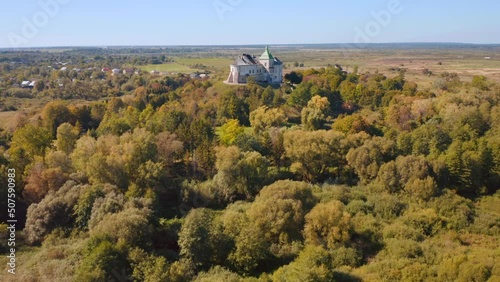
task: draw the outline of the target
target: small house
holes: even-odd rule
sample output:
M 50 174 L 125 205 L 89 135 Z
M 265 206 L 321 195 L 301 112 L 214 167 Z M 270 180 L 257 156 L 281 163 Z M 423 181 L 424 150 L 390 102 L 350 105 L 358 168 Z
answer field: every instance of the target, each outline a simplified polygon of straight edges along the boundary
M 126 68 L 123 70 L 123 74 L 133 74 L 134 72 L 134 68 Z
M 31 82 L 32 81 L 24 81 L 20 84 L 21 88 L 32 88 L 32 86 L 30 86 Z

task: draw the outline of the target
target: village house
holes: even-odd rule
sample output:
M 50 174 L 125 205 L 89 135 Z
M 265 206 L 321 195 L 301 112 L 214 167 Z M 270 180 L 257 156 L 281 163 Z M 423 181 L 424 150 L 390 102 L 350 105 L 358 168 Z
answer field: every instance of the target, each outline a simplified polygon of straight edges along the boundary
M 33 88 L 35 83 L 33 80 L 33 82 L 31 81 L 23 81 L 20 85 L 20 87 L 25 88 Z
M 133 74 L 134 72 L 134 68 L 126 68 L 123 70 L 123 74 Z

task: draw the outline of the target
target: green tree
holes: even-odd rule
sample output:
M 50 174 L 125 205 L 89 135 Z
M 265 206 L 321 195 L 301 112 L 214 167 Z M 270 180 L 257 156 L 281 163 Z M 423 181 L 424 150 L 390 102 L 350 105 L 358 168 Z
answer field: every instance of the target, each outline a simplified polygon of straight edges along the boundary
M 10 160 L 20 172 L 23 172 L 26 166 L 37 156 L 44 157 L 46 151 L 51 145 L 52 141 L 52 137 L 49 131 L 45 128 L 28 124 L 16 130 L 13 135 L 11 145 L 9 150 Z
M 244 100 L 237 97 L 236 93 L 232 91 L 228 91 L 223 93 L 219 101 L 218 111 L 217 113 L 220 121 L 224 121 L 227 119 L 235 119 L 239 120 L 240 124 L 245 125 L 249 125 L 249 108 L 248 104 L 246 104 Z
M 344 155 L 345 155 L 341 142 L 345 135 L 337 132 L 320 130 L 321 131 L 306 132 L 299 129 L 294 131 L 289 131 L 284 133 L 284 148 L 287 156 L 292 162 L 292 167 L 304 180 L 311 181 L 320 182 L 328 178 L 337 176 L 341 166 L 345 163 Z
M 371 126 L 365 118 L 359 114 L 354 114 L 353 115 L 341 116 L 337 117 L 332 125 L 332 129 L 347 134 L 351 134 L 358 133 L 363 131 L 371 134 L 373 130 Z
M 271 252 L 278 257 L 286 257 L 294 254 L 293 247 L 293 242 L 301 241 L 305 215 L 310 211 L 316 202 L 316 198 L 312 194 L 312 188 L 309 184 L 302 182 L 287 181 L 278 181 L 270 185 L 263 188 L 258 196 L 247 212 L 250 223 L 266 241 L 272 245 Z
M 340 93 L 343 101 L 350 104 L 357 104 L 359 101 L 359 94 L 357 90 L 357 85 L 354 83 L 350 81 L 344 80 L 340 85 Z
M 310 281 L 314 282 L 335 281 L 334 276 L 334 272 L 331 266 L 331 261 L 330 256 L 326 250 L 319 246 L 314 246 L 308 245 L 301 252 L 297 259 L 291 263 L 278 269 L 273 275 L 273 281 Z
M 234 119 L 231 119 L 226 122 L 219 130 L 219 139 L 222 144 L 228 146 L 232 145 L 234 143 L 238 136 L 244 133 L 244 128 L 239 125 L 239 121 Z
M 376 178 L 382 164 L 391 160 L 396 155 L 396 147 L 394 142 L 381 137 L 375 137 L 366 141 L 361 147 L 354 149 L 354 148 L 349 151 L 347 155 L 347 160 L 352 168 L 353 167 L 357 174 L 363 184 L 368 184 Z
M 62 124 L 66 122 L 71 119 L 71 114 L 67 106 L 60 101 L 53 101 L 55 102 L 50 102 L 46 104 L 41 113 L 42 119 L 45 126 L 49 131 L 51 135 L 55 137 L 57 128 Z
M 203 208 L 201 209 L 193 209 L 187 215 L 179 233 L 179 238 L 178 242 L 180 249 L 180 254 L 182 257 L 192 261 L 197 269 L 207 269 L 213 264 L 220 263 L 218 256 L 227 247 L 227 243 L 219 235 L 215 220 L 215 212 Z M 227 254 L 221 254 L 223 261 L 227 256 Z
M 285 80 L 288 81 L 293 84 L 299 84 L 301 83 L 303 78 L 302 74 L 294 71 L 284 75 Z
M 105 215 L 100 222 L 91 228 L 89 234 L 96 237 L 104 237 L 112 239 L 116 243 L 120 242 L 128 246 L 149 247 L 151 242 L 152 227 L 149 222 L 151 211 L 147 208 L 140 209 L 136 208 L 131 208 L 129 207 L 117 213 L 110 213 Z
M 78 281 L 111 281 L 117 278 L 117 275 L 124 275 L 129 276 L 131 273 L 126 257 L 126 252 L 121 248 L 117 246 L 107 238 L 104 238 L 92 238 L 84 250 L 83 255 L 83 259 L 76 269 L 75 278 Z
M 377 179 L 377 182 L 390 192 L 397 192 L 403 190 L 403 189 L 412 196 L 423 200 L 427 200 L 437 192 L 437 186 L 433 177 L 431 176 L 432 168 L 428 161 L 422 156 L 399 156 L 396 160 L 383 164 L 380 168 Z
M 489 90 L 488 84 L 487 83 L 487 79 L 485 76 L 477 75 L 473 77 L 471 84 L 472 86 L 477 88 L 481 90 Z
M 340 244 L 347 242 L 351 238 L 352 229 L 350 221 L 350 215 L 344 211 L 344 206 L 339 200 L 326 203 L 318 203 L 305 217 L 306 222 L 304 229 L 304 235 L 306 243 L 323 246 L 324 247 L 333 250 Z
M 262 93 L 261 99 L 262 101 L 262 105 L 271 106 L 273 106 L 273 103 L 275 99 L 275 94 L 273 88 L 270 86 L 268 86 Z
M 312 84 L 310 83 L 306 83 L 304 82 L 299 85 L 290 95 L 287 101 L 287 103 L 291 106 L 301 109 L 305 106 L 306 106 L 308 102 L 312 97 Z
M 250 274 L 254 272 L 258 267 L 270 257 L 269 245 L 258 229 L 252 228 L 254 227 L 250 225 L 240 230 L 239 235 L 235 239 L 235 250 L 230 254 L 229 259 L 234 266 L 243 273 Z
M 216 185 L 218 194 L 225 202 L 231 202 L 237 199 L 253 198 L 266 182 L 268 173 L 269 161 L 257 152 L 242 152 L 235 146 L 229 147 L 223 147 L 218 149 L 217 154 L 216 167 L 218 172 L 214 177 L 214 181 Z
M 210 247 L 210 225 L 214 218 L 213 212 L 207 209 L 194 209 L 187 215 L 179 233 L 179 246 L 181 250 L 180 252 L 181 256 L 190 260 L 199 268 L 205 268 L 210 266 L 213 250 L 211 245 Z
M 68 123 L 63 123 L 57 128 L 57 132 L 56 136 L 57 138 L 55 143 L 58 150 L 62 151 L 69 155 L 73 150 L 75 146 L 75 144 L 79 136 L 79 134 L 78 130 Z
M 137 280 L 146 282 L 165 281 L 169 281 L 169 265 L 165 258 L 166 257 L 152 255 L 143 250 L 139 248 L 135 248 L 129 252 L 128 256 L 128 260 L 133 268 L 132 273 L 132 277 Z
M 199 273 L 197 277 L 192 281 L 196 282 L 237 282 L 241 281 L 240 277 L 239 275 L 228 270 L 220 266 L 216 266 L 212 268 L 207 272 L 203 272 Z
M 301 114 L 301 118 L 302 124 L 305 130 L 317 130 L 321 128 L 325 122 L 325 121 L 330 105 L 326 97 L 314 96 L 308 103 L 307 107 L 303 108 Z
M 99 185 L 100 186 L 93 186 L 89 189 L 85 190 L 79 198 L 75 206 L 74 205 L 75 226 L 81 230 L 88 230 L 88 223 L 91 217 L 93 205 L 98 198 L 104 198 L 105 194 L 103 187 Z
M 284 112 L 279 108 L 268 108 L 267 106 L 263 106 L 250 113 L 250 122 L 253 129 L 256 134 L 261 134 L 271 127 L 279 127 L 283 125 L 286 121 L 286 117 Z

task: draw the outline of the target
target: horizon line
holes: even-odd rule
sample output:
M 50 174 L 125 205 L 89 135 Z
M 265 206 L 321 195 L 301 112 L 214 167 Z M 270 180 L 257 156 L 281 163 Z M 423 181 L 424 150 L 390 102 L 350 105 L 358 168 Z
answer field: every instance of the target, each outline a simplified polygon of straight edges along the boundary
M 0 49 L 7 50 L 37 49 L 66 48 L 115 48 L 119 47 L 126 48 L 141 48 L 164 47 L 231 47 L 264 46 L 273 46 L 277 47 L 284 46 L 303 46 L 326 45 L 349 45 L 356 46 L 379 45 L 415 44 L 416 45 L 424 44 L 435 45 L 447 45 L 445 44 L 460 45 L 485 46 L 500 46 L 500 43 L 481 43 L 459 42 L 424 42 L 380 42 L 358 43 L 346 43 L 348 42 L 340 43 L 279 43 L 271 44 L 267 43 L 233 44 L 175 44 L 167 45 L 118 45 L 57 45 L 37 46 L 15 47 L 0 47 Z

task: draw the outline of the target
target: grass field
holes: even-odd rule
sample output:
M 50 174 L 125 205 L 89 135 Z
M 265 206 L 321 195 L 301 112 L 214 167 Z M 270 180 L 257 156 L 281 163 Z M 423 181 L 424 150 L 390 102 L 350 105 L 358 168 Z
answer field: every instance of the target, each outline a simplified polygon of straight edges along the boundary
M 14 126 L 16 125 L 16 120 L 18 113 L 17 111 L 7 111 L 3 112 L 0 112 L 0 128 L 5 129 L 9 129 Z
M 475 75 L 484 75 L 493 80 L 500 82 L 500 55 L 498 51 L 463 50 L 458 49 L 440 50 L 431 49 L 427 50 L 368 50 L 364 49 L 340 50 L 324 50 L 304 49 L 285 52 L 279 56 L 287 68 L 284 72 L 289 72 L 293 70 L 325 67 L 329 65 L 340 64 L 345 70 L 350 71 L 357 65 L 360 73 L 379 71 L 389 76 L 393 73 L 397 76 L 397 72 L 390 71 L 391 68 L 399 68 L 407 70 L 407 74 L 416 77 L 420 75 L 423 69 L 427 69 L 436 74 L 447 72 L 456 72 L 465 81 L 469 81 Z M 294 62 L 303 63 L 305 67 L 297 68 L 293 67 Z M 429 83 L 429 78 L 420 76 L 419 80 L 423 78 L 425 84 Z M 485 59 L 485 57 L 490 57 L 490 59 Z
M 139 68 L 145 71 L 150 72 L 154 70 L 164 73 L 190 73 L 198 71 L 203 71 L 200 69 L 194 69 L 182 64 L 177 63 L 173 62 L 175 63 L 169 63 L 154 65 L 153 64 L 149 65 L 142 66 Z
M 226 68 L 235 60 L 232 60 L 224 58 L 205 58 L 199 57 L 201 58 L 175 58 L 175 62 L 181 64 L 185 66 L 196 65 L 196 64 L 205 66 L 209 68 L 215 68 L 217 69 Z
M 232 60 L 224 58 L 198 57 L 197 58 L 189 57 L 190 58 L 183 57 L 173 58 L 175 62 L 156 65 L 149 65 L 141 66 L 140 68 L 145 71 L 149 72 L 155 70 L 164 73 L 192 73 L 198 71 L 202 71 L 206 70 L 220 72 L 225 71 L 232 62 Z

